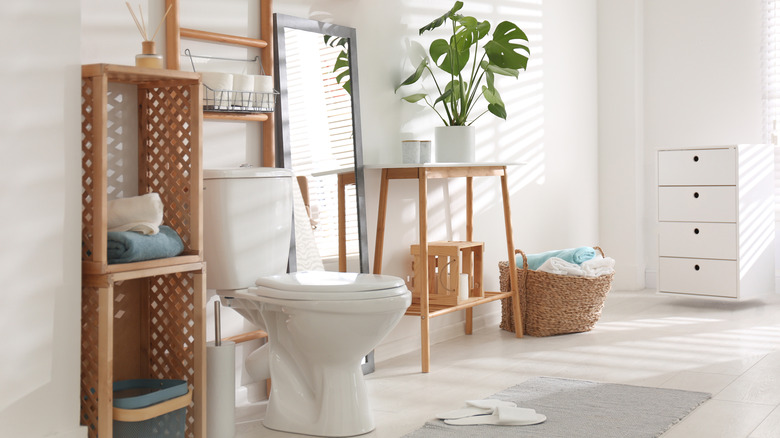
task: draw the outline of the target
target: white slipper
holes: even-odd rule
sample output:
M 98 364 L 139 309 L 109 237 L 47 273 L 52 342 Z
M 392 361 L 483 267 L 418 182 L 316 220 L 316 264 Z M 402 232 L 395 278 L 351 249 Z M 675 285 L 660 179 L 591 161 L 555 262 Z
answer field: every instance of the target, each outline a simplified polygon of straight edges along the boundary
M 465 402 L 467 406 L 463 408 L 438 414 L 435 416 L 439 419 L 456 419 L 481 415 L 488 415 L 493 413 L 497 407 L 501 406 L 508 407 L 516 407 L 516 403 L 509 401 L 505 401 L 494 399 L 485 399 L 481 400 L 469 400 Z
M 454 419 L 448 419 L 444 421 L 448 425 L 491 425 L 514 426 L 531 425 L 540 423 L 546 421 L 546 416 L 538 413 L 533 409 L 503 406 L 498 406 L 493 414 L 487 415 L 481 415 L 464 418 Z

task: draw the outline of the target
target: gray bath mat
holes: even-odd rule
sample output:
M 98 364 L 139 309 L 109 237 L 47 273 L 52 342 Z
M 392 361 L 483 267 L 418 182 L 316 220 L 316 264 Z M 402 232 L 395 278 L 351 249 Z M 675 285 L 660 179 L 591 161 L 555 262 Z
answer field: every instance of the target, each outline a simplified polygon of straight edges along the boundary
M 417 430 L 405 436 L 409 438 L 491 437 L 590 438 L 638 438 L 659 436 L 712 396 L 707 393 L 646 387 L 547 377 L 536 377 L 488 397 L 515 402 L 519 407 L 532 408 L 548 417 L 546 422 L 530 426 L 497 426 L 491 425 L 469 426 L 450 426 L 439 420 L 431 420 Z

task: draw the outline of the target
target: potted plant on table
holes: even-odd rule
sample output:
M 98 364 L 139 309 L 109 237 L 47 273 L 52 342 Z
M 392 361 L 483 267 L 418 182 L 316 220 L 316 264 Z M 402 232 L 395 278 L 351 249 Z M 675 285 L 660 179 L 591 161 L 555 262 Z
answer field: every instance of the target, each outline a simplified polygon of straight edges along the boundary
M 416 68 L 415 72 L 400 84 L 395 90 L 415 84 L 423 78 L 431 77 L 436 91 L 431 93 L 421 92 L 401 97 L 405 101 L 412 103 L 423 101 L 440 117 L 445 126 L 435 128 L 436 162 L 473 162 L 475 146 L 473 122 L 488 112 L 502 119 L 507 117 L 505 105 L 495 86 L 495 75 L 519 77 L 519 69 L 526 69 L 530 52 L 527 35 L 516 25 L 508 21 L 502 21 L 495 27 L 491 38 L 481 46 L 481 41 L 489 35 L 492 26 L 487 20 L 479 21 L 474 17 L 457 14 L 464 4 L 457 0 L 451 10 L 419 30 L 420 35 L 427 31 L 431 31 L 450 22 L 452 32 L 449 40 L 437 39 L 432 42 L 428 51 Z M 482 97 L 487 103 L 487 108 L 475 116 L 474 111 Z M 448 81 L 440 83 L 433 68 Z

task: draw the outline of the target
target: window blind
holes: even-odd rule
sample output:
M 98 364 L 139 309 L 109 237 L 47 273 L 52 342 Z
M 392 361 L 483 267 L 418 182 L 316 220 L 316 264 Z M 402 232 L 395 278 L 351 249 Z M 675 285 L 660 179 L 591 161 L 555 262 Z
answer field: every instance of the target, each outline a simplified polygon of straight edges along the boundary
M 288 58 L 287 62 L 288 100 L 291 114 L 312 115 L 308 117 L 292 117 L 290 126 L 292 166 L 296 176 L 307 176 L 314 236 L 322 258 L 335 258 L 338 254 L 338 195 L 337 178 L 335 174 L 317 176 L 322 172 L 354 168 L 354 153 L 352 123 L 351 97 L 337 81 L 333 68 L 341 47 L 330 47 L 324 44 L 322 35 L 305 32 L 286 33 Z M 347 255 L 359 254 L 356 207 L 357 203 L 355 185 L 347 185 L 346 190 L 346 217 Z M 317 69 L 311 67 L 311 60 L 316 60 Z

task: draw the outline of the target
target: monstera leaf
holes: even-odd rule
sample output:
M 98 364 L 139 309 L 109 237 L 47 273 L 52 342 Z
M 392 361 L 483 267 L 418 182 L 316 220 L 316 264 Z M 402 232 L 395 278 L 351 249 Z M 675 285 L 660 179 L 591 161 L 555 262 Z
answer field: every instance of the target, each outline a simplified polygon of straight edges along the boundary
M 518 27 L 514 24 L 507 21 L 502 21 L 496 28 L 493 35 L 493 39 L 486 44 L 484 48 L 489 60 L 491 64 L 501 68 L 505 68 L 518 70 L 527 68 L 528 57 L 523 53 L 518 52 L 517 49 L 522 49 L 525 53 L 530 53 L 530 48 L 525 44 L 517 43 L 514 41 L 528 41 L 526 34 Z
M 336 79 L 337 83 L 341 84 L 346 92 L 351 95 L 350 66 L 349 62 L 348 45 L 349 39 L 342 37 L 337 37 L 329 35 L 324 35 L 324 40 L 325 44 L 331 47 L 340 47 L 341 49 L 334 64 L 332 71 L 337 74 Z
M 426 31 L 430 31 L 437 28 L 441 26 L 445 23 L 447 19 L 452 19 L 455 15 L 455 13 L 463 7 L 463 3 L 457 0 L 452 9 L 446 13 L 425 26 L 419 29 L 419 35 L 421 35 Z
M 396 93 L 400 87 L 413 84 L 419 80 L 422 76 L 426 69 L 428 64 L 428 59 L 423 59 L 417 67 L 414 73 L 405 80 L 395 89 Z
M 442 39 L 437 39 L 430 45 L 430 55 L 432 60 L 439 68 L 452 75 L 458 75 L 466 65 L 469 59 L 470 52 L 469 47 L 465 47 L 465 50 L 457 50 L 457 44 L 451 44 Z

